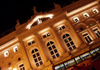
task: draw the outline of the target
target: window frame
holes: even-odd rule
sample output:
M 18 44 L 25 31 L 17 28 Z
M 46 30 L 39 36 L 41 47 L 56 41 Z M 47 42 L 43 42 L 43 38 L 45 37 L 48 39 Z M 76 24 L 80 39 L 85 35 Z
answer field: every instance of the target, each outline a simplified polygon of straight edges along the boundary
M 14 46 L 16 47 L 13 47 L 13 51 L 16 52 L 18 51 L 18 46 Z M 16 49 L 17 47 L 17 51 Z
M 78 23 L 80 20 L 78 17 L 75 17 L 73 18 L 74 22 Z M 75 20 L 76 18 L 77 20 L 78 21 Z
M 86 18 L 90 17 L 89 16 L 89 14 L 87 13 L 83 13 L 83 16 Z M 86 16 L 85 17 L 85 15 L 86 15 Z
M 9 55 L 9 51 L 5 51 L 4 53 L 4 57 L 8 57 Z M 8 55 L 5 54 L 8 53 Z
M 86 43 L 91 43 L 93 40 L 92 37 L 89 34 L 88 32 L 82 33 L 82 35 Z M 85 34 L 86 34 L 86 35 Z M 85 36 L 84 36 L 85 35 Z M 88 40 L 87 40 L 88 39 Z M 91 40 L 90 39 L 91 39 Z
M 53 60 L 54 59 L 55 59 L 59 57 L 60 55 L 58 49 L 57 50 L 56 45 L 54 41 L 51 40 L 47 42 L 46 45 L 48 49 Z M 52 44 L 49 42 L 54 42 Z M 52 50 L 49 49 L 51 47 Z M 48 44 L 49 44 L 49 45 L 48 46 Z
M 99 10 L 95 8 L 95 9 L 92 10 L 94 14 L 98 14 L 99 13 Z M 95 12 L 95 11 L 97 11 Z M 97 12 L 97 13 L 96 12 Z
M 100 37 L 100 33 L 99 35 L 100 31 L 98 27 L 96 27 L 92 29 L 98 39 Z M 96 29 L 96 30 L 95 31 L 95 29 Z
M 35 48 L 31 50 L 31 54 L 33 59 L 34 59 L 34 62 L 36 66 L 37 67 L 41 65 L 43 65 L 43 61 L 41 57 L 38 49 L 36 48 Z M 33 51 L 34 51 L 34 52 L 33 53 Z
M 77 48 L 70 34 L 69 33 L 64 33 L 62 36 L 62 38 L 63 41 L 66 47 L 69 51 L 71 51 Z M 64 35 L 68 34 L 70 36 L 66 36 Z M 65 38 L 63 38 L 64 36 L 65 36 Z M 69 47 L 68 45 L 69 43 Z M 70 38 L 70 39 L 69 40 L 69 38 Z M 65 41 L 66 40 L 68 41 Z M 72 45 L 72 43 L 73 43 L 73 44 Z

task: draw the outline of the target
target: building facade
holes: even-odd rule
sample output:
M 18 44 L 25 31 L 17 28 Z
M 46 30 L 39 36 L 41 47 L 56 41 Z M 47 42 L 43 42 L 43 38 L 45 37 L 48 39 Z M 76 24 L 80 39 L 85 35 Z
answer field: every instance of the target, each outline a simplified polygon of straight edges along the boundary
M 74 3 L 64 7 L 62 7 L 59 5 L 54 3 L 55 9 L 52 10 L 44 13 L 40 12 L 37 12 L 34 8 L 34 15 L 25 23 L 21 25 L 20 24 L 18 21 L 15 27 L 15 29 L 17 30 L 13 31 L 5 36 L 0 38 L 0 70 L 65 70 L 63 69 L 70 70 L 74 68 L 72 66 L 84 63 L 89 65 L 94 60 L 90 61 L 89 59 L 86 63 L 86 60 L 100 53 L 100 9 L 100 1 L 98 0 L 91 0 L 85 1 L 81 0 Z

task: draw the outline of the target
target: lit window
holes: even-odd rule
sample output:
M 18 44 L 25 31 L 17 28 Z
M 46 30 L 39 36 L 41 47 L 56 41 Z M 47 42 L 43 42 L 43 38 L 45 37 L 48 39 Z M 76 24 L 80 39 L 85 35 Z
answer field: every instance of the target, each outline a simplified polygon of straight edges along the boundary
M 93 9 L 93 12 L 96 14 L 100 12 L 96 9 Z
M 64 64 L 60 64 L 60 65 L 55 66 L 55 70 L 64 70 L 65 68 Z
M 91 57 L 90 53 L 86 53 L 80 56 L 83 61 L 86 60 Z
M 93 26 L 95 24 L 91 23 L 90 22 L 90 26 Z
M 97 37 L 100 37 L 100 30 L 97 29 L 99 28 L 94 28 L 93 30 Z
M 50 36 L 50 33 L 48 33 L 44 35 L 43 34 L 43 38 L 45 38 Z
M 58 28 L 59 32 L 60 31 L 66 28 L 65 27 L 64 25 Z
M 38 49 L 33 49 L 35 50 L 32 50 L 31 54 L 32 54 L 34 61 L 37 67 L 43 64 L 41 57 L 39 53 Z
M 35 43 L 34 39 L 33 41 L 29 42 L 28 41 L 28 46 L 29 46 Z
M 86 42 L 90 43 L 92 40 L 90 36 L 89 37 L 88 33 L 84 33 L 86 34 L 83 34 L 84 38 L 85 38 Z
M 70 60 L 64 63 L 65 67 L 68 68 L 76 64 L 75 60 L 73 59 L 71 60 Z
M 53 59 L 54 59 L 60 56 L 57 49 L 56 48 L 56 47 L 53 41 L 49 41 L 47 44 L 47 46 Z
M 89 15 L 88 13 L 84 13 L 83 15 L 86 19 L 87 17 L 88 19 Z
M 8 57 L 9 53 L 8 51 L 5 51 L 4 54 L 5 57 Z
M 75 58 L 76 63 L 78 63 L 82 62 L 81 58 L 79 56 Z
M 76 46 L 75 46 L 73 41 L 69 34 L 64 34 L 63 37 L 62 37 L 65 43 L 66 44 L 70 51 L 76 48 Z
M 73 22 L 79 22 L 79 18 L 77 17 L 76 16 L 73 20 L 75 21 Z
M 19 69 L 21 70 L 25 70 L 24 64 L 20 64 L 22 65 L 19 65 Z
M 18 51 L 18 47 L 17 46 L 13 48 L 13 51 L 16 52 Z

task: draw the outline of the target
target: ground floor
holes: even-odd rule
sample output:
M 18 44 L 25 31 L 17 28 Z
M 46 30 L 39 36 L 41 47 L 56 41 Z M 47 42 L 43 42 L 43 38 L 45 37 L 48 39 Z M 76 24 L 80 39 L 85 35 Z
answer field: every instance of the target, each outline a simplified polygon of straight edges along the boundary
M 99 67 L 100 63 L 100 47 L 98 47 L 96 48 L 91 50 L 87 52 L 85 52 L 85 53 L 71 59 L 57 65 L 53 66 L 53 70 L 100 70 L 100 65 Z

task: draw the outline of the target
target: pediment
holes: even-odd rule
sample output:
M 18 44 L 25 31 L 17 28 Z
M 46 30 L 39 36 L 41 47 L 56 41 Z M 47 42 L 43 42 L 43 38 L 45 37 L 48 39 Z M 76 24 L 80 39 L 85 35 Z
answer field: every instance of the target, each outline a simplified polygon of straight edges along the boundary
M 42 15 L 38 15 L 33 18 L 28 24 L 26 27 L 26 29 L 31 29 L 33 26 L 38 25 L 45 21 L 53 18 L 54 16 L 54 14 L 44 14 Z

